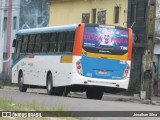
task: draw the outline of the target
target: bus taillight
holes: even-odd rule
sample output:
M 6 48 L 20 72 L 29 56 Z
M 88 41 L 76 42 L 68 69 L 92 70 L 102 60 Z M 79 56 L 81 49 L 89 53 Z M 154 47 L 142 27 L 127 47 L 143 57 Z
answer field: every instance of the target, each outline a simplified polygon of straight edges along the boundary
M 76 64 L 77 70 L 77 71 L 80 75 L 84 74 L 82 72 L 82 68 L 80 60 L 79 62 L 78 60 Z
M 129 66 L 128 63 L 124 72 L 123 78 L 126 78 L 129 72 Z
M 81 69 L 81 68 L 80 64 L 78 67 L 77 65 L 77 69 Z
M 128 74 L 128 70 L 125 70 L 125 73 Z

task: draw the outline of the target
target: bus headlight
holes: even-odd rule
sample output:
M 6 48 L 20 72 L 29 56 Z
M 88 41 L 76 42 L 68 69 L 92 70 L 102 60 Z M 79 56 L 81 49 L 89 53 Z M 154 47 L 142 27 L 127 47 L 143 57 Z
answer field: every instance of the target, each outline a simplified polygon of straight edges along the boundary
M 82 66 L 80 61 L 81 60 L 77 61 L 76 66 L 78 74 L 83 75 L 82 68 Z

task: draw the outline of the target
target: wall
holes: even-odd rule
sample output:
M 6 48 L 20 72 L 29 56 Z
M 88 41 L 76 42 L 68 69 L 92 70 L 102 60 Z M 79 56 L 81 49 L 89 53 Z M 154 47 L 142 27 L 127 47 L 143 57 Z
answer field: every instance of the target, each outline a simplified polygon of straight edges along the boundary
M 137 82 L 139 84 L 141 84 L 143 75 L 142 73 L 143 73 L 142 63 L 144 55 L 145 55 L 145 51 L 147 46 L 147 26 L 148 18 L 147 20 L 148 14 L 148 0 L 128 0 L 128 13 L 127 22 L 127 26 L 130 27 L 132 26 L 132 29 L 136 36 L 136 40 L 133 44 L 132 62 L 131 76 L 131 80 L 133 80 Z M 133 8 L 134 4 L 136 6 L 135 11 L 135 13 Z M 135 14 L 135 20 L 133 20 L 133 15 Z
M 4 74 L 9 74 L 9 73 L 5 73 L 5 66 L 6 62 L 5 60 L 6 50 L 7 52 L 6 47 L 7 43 L 8 45 L 7 40 L 7 32 L 9 27 L 7 27 L 7 22 L 6 20 L 6 24 L 5 25 L 4 18 L 6 18 L 7 21 L 8 14 L 8 0 L 1 0 L 0 3 L 0 22 L 1 20 L 0 27 L 0 34 L 1 32 L 0 37 L 0 78 L 4 77 L 6 75 Z M 11 20 L 13 17 L 14 16 L 18 17 L 19 13 L 18 10 L 19 12 L 19 0 L 12 0 L 12 13 Z M 8 42 L 12 42 L 13 37 L 15 34 L 15 32 L 18 28 L 18 23 L 17 24 L 17 28 L 13 30 L 12 29 L 13 23 L 11 23 L 11 27 L 10 25 L 12 31 L 11 34 L 11 40 Z M 12 50 L 10 46 L 8 49 L 11 49 L 11 52 Z M 8 62 L 11 63 L 10 58 Z M 10 54 L 12 52 L 8 53 Z M 15 21 L 17 22 L 19 21 Z M 4 76 L 2 76 L 3 74 Z
M 11 35 L 10 46 L 11 44 L 12 46 L 12 42 L 15 37 L 16 32 L 20 29 L 30 28 L 37 27 L 43 27 L 48 25 L 49 21 L 49 7 L 46 0 L 11 0 L 12 2 L 12 8 L 11 31 Z M 9 29 L 8 30 L 7 24 L 4 28 L 4 17 L 8 19 L 8 1 L 10 0 L 0 0 L 0 39 L 0 78 L 3 77 L 3 79 L 10 79 L 10 73 L 5 71 L 6 65 L 6 55 L 8 54 L 7 51 L 6 45 L 8 44 L 7 37 L 7 33 Z M 11 46 L 9 48 L 10 53 L 9 53 L 11 57 L 11 55 L 14 51 L 14 50 Z M 15 28 L 13 27 L 14 23 L 14 17 L 16 17 L 16 26 Z M 9 69 L 12 63 L 12 59 L 9 59 Z M 1 75 L 2 73 L 3 75 L 2 77 Z
M 98 13 L 98 11 L 101 11 L 106 10 L 106 15 L 105 20 L 106 18 L 106 24 L 110 24 L 114 25 L 114 7 L 119 6 L 120 8 L 120 12 L 119 23 L 115 25 L 125 26 L 126 28 L 127 24 L 127 16 L 128 0 L 67 0 L 63 1 L 63 0 L 56 1 L 50 0 L 50 26 L 60 25 L 77 23 L 81 23 L 82 21 L 82 13 L 90 13 L 90 24 L 92 20 L 92 9 L 96 8 Z
M 160 0 L 154 0 L 156 1 L 155 10 L 156 8 L 155 14 L 155 18 L 154 33 L 154 44 L 153 55 L 154 53 L 153 58 L 153 60 L 155 63 L 157 67 L 157 73 L 153 73 L 156 74 L 158 75 L 156 76 L 154 76 L 154 83 L 155 81 L 156 80 L 157 80 L 156 84 L 154 84 L 154 89 L 153 87 L 154 91 L 153 94 L 156 96 L 160 96 Z
M 20 29 L 34 28 L 39 27 L 43 27 L 48 26 L 49 20 L 49 6 L 46 1 L 47 0 L 21 0 L 20 3 L 20 23 L 19 25 Z
M 0 22 L 1 20 L 0 25 L 0 32 L 1 34 L 3 30 L 3 26 L 4 12 L 5 0 L 0 0 Z M 2 76 L 2 72 L 3 62 L 2 64 L 3 58 L 3 36 L 4 35 L 0 34 L 0 79 Z
M 156 17 L 155 22 L 155 37 L 156 39 L 154 40 L 160 40 L 160 0 L 156 0 L 156 10 L 155 19 Z

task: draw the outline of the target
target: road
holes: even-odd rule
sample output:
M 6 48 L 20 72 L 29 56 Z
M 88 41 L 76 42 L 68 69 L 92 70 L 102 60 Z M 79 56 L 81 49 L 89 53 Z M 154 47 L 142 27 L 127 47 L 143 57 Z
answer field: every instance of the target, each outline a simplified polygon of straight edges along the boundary
M 68 97 L 50 96 L 48 95 L 44 92 L 38 92 L 38 89 L 36 92 L 31 90 L 29 92 L 23 93 L 25 92 L 20 92 L 16 89 L 0 89 L 0 97 L 4 97 L 19 102 L 23 104 L 36 103 L 37 105 L 44 106 L 48 108 L 51 108 L 59 106 L 63 107 L 65 111 L 160 111 L 160 106 L 149 105 L 143 104 L 133 103 L 114 101 L 107 101 L 103 99 L 101 100 L 94 100 L 86 99 L 83 95 L 81 98 L 77 97 Z M 105 96 L 103 97 L 108 97 L 106 96 Z M 155 117 L 154 120 L 156 120 Z M 127 118 L 125 119 L 127 120 Z M 125 120 L 124 118 L 123 120 Z

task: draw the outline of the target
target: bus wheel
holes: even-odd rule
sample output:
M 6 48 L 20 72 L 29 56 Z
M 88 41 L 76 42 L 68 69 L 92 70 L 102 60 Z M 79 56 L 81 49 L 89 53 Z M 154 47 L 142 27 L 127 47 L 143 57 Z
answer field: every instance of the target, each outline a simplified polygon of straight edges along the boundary
M 22 92 L 26 92 L 27 90 L 27 86 L 23 84 L 24 80 L 23 76 L 23 72 L 19 72 L 18 83 L 19 87 L 19 91 Z
M 94 99 L 101 100 L 103 96 L 103 90 L 95 87 L 91 87 L 93 88 L 88 88 L 86 91 L 86 95 L 88 99 Z
M 47 91 L 48 96 L 49 95 L 53 95 L 53 90 L 52 83 L 53 79 L 52 78 L 52 74 L 50 73 L 47 77 L 47 85 L 46 83 Z

